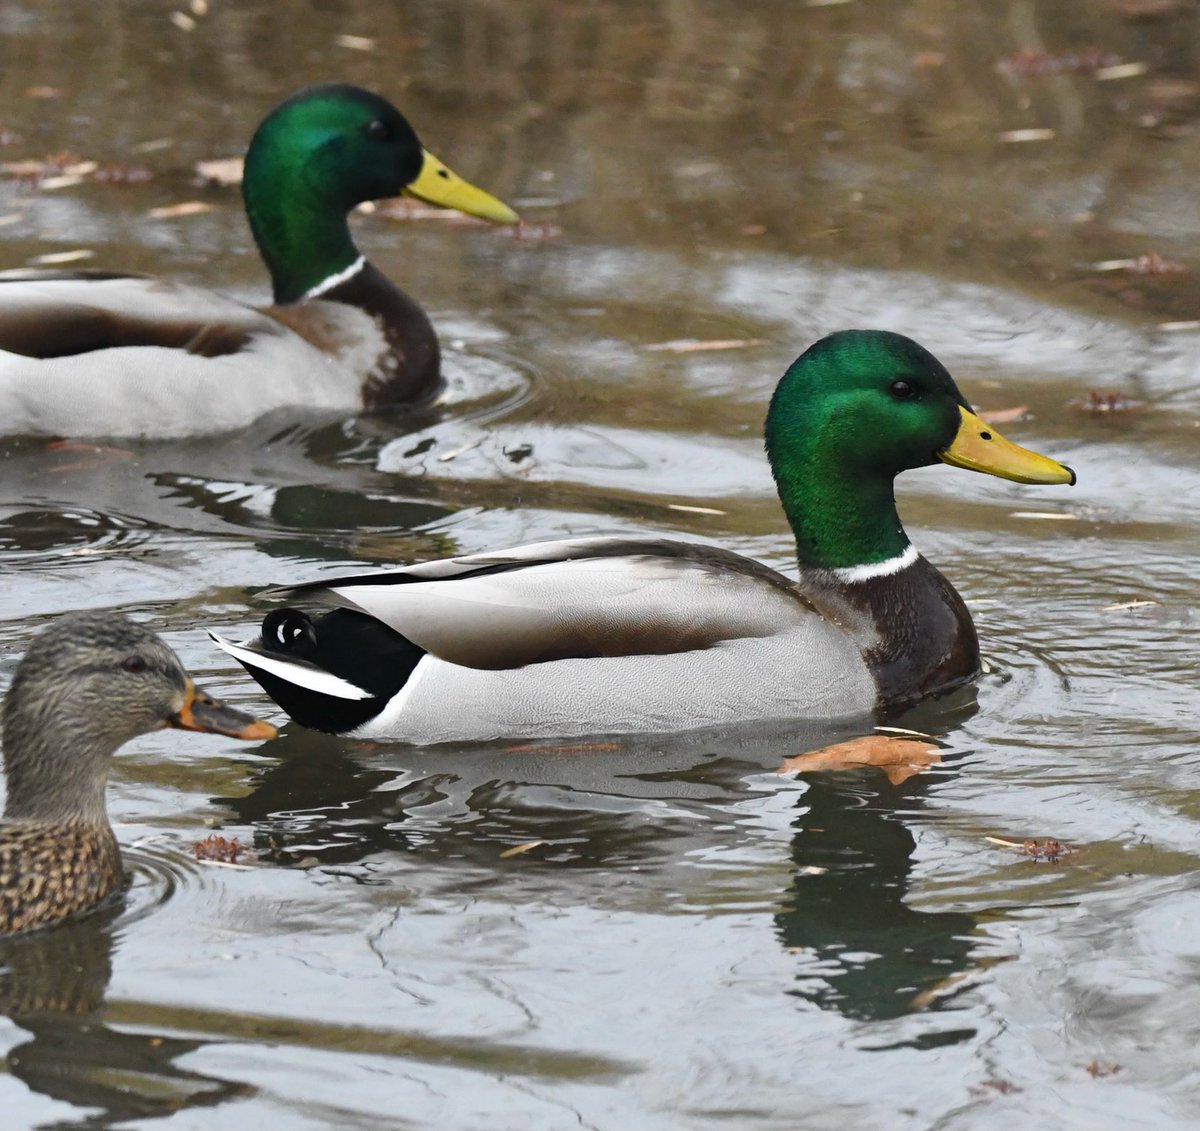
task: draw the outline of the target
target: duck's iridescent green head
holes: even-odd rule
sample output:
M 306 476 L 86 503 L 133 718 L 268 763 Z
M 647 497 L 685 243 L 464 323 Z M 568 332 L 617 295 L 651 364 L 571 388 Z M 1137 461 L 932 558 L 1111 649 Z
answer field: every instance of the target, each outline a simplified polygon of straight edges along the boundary
M 424 149 L 411 125 L 388 101 L 370 92 L 344 83 L 309 87 L 289 97 L 269 114 L 255 133 L 246 156 L 243 191 L 247 214 L 259 248 L 270 270 L 277 302 L 294 302 L 351 267 L 360 259 L 346 224 L 346 214 L 359 203 L 409 192 L 430 202 L 499 222 L 516 222 L 516 214 L 500 201 L 460 179 Z
M 780 381 L 770 405 L 765 432 L 767 449 L 783 505 L 795 532 L 801 563 L 837 569 L 887 561 L 904 553 L 909 544 L 895 511 L 892 479 L 903 470 L 944 462 L 1027 483 L 1074 483 L 1074 472 L 1057 462 L 1010 443 L 975 416 L 947 370 L 926 349 L 902 335 L 879 331 L 842 331 L 818 341 L 795 362 Z

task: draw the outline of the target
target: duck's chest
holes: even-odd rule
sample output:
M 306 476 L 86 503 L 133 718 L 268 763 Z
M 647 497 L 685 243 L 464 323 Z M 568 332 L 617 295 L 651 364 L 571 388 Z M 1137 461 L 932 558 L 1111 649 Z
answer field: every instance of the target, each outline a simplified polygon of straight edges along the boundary
M 842 587 L 832 603 L 841 606 L 845 619 L 855 623 L 861 654 L 876 684 L 878 709 L 887 711 L 906 706 L 975 678 L 979 671 L 979 645 L 974 625 L 963 600 L 947 579 L 924 558 L 918 556 L 911 566 L 890 576 L 870 578 Z

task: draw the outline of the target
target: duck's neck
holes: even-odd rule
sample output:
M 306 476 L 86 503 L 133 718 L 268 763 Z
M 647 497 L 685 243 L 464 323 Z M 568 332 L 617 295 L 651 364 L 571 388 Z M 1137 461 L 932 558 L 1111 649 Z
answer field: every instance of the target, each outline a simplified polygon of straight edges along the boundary
M 829 464 L 816 444 L 801 450 L 791 449 L 786 455 L 772 454 L 772 465 L 782 505 L 796 539 L 798 562 L 801 567 L 828 569 L 870 577 L 901 569 L 916 557 L 896 510 L 892 477 L 883 475 L 854 477 Z
M 355 266 L 362 266 L 362 256 L 352 240 L 347 221 L 348 205 L 310 187 L 294 170 L 291 155 L 285 151 L 263 152 L 252 149 L 247 156 L 243 190 L 246 212 L 257 245 L 271 275 L 275 303 L 285 304 L 316 296 L 354 274 Z
M 105 801 L 108 767 L 115 744 L 100 741 L 91 743 L 79 732 L 55 729 L 52 733 L 34 733 L 9 719 L 4 736 L 4 758 L 6 777 L 5 819 L 55 823 L 75 823 L 108 827 Z M 62 742 L 70 742 L 70 749 L 62 749 Z

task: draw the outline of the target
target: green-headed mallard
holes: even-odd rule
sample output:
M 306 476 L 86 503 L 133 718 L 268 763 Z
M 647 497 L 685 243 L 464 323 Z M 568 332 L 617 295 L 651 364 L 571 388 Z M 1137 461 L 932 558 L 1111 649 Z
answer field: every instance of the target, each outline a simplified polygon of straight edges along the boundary
M 669 731 L 754 719 L 850 717 L 895 708 L 970 680 L 979 670 L 977 638 L 969 613 L 952 585 L 910 544 L 896 512 L 893 481 L 898 472 L 941 461 L 1024 483 L 1074 483 L 1070 468 L 1008 442 L 973 414 L 947 370 L 921 345 L 894 333 L 846 330 L 817 342 L 787 370 L 772 399 L 765 426 L 766 452 L 797 547 L 798 581 L 730 551 L 680 541 L 598 538 L 551 542 L 301 585 L 284 592 L 334 609 L 315 619 L 294 608 L 268 614 L 260 637 L 240 646 L 214 637 L 293 719 L 322 730 L 421 743 L 511 737 Z
M 35 638 L 19 664 L 3 706 L 3 753 L 6 781 L 6 806 L 0 826 L 0 935 L 48 924 L 95 905 L 121 883 L 121 855 L 106 814 L 105 789 L 111 756 L 120 745 L 139 735 L 167 726 L 214 733 L 250 740 L 273 738 L 274 728 L 207 696 L 196 688 L 171 649 L 149 630 L 118 614 L 91 612 L 62 616 Z
M 440 388 L 440 355 L 435 331 L 421 308 L 365 259 L 351 238 L 346 215 L 358 203 L 404 193 L 497 222 L 515 222 L 516 214 L 499 200 L 461 180 L 422 147 L 411 125 L 386 99 L 350 85 L 331 84 L 304 89 L 277 106 L 257 129 L 246 155 L 243 192 L 249 224 L 272 279 L 275 305 L 260 311 L 213 292 L 151 277 L 90 271 L 15 271 L 0 273 L 0 431 L 15 433 L 167 438 L 216 432 L 247 424 L 269 410 L 290 406 L 354 412 L 425 400 Z

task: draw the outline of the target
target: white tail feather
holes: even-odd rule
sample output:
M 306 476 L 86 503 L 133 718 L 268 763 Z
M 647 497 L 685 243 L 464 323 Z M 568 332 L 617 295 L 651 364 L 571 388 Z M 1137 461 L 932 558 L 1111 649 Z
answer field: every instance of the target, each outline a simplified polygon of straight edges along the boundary
M 355 701 L 373 698 L 371 693 L 333 674 L 277 656 L 270 655 L 225 639 L 210 630 L 209 635 L 215 644 L 240 662 L 270 673 L 292 684 L 318 693 Z

